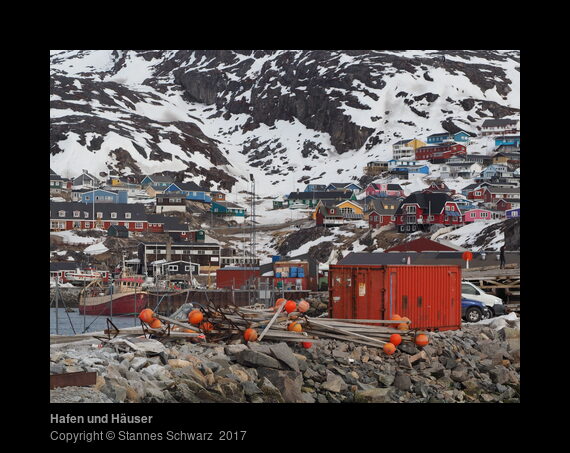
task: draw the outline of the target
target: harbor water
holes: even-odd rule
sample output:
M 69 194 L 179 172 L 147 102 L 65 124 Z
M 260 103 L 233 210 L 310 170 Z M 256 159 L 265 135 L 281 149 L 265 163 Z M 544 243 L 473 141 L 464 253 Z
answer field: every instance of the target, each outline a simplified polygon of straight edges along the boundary
M 132 327 L 140 325 L 137 315 L 123 316 L 82 316 L 75 307 L 72 312 L 66 312 L 64 308 L 58 308 L 50 307 L 50 334 L 71 335 L 87 332 L 103 331 L 108 328 L 107 321 L 108 317 L 118 329 Z M 56 323 L 58 328 L 56 333 Z

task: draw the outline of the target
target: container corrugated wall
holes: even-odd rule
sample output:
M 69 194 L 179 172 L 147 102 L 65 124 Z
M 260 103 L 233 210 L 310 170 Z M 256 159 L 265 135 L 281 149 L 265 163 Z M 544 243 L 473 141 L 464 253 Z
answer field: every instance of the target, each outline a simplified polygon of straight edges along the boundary
M 329 314 L 335 318 L 362 319 L 390 319 L 393 314 L 408 317 L 412 322 L 412 328 L 428 330 L 449 330 L 461 328 L 461 266 L 367 266 L 357 265 L 353 266 L 331 265 L 329 275 Z

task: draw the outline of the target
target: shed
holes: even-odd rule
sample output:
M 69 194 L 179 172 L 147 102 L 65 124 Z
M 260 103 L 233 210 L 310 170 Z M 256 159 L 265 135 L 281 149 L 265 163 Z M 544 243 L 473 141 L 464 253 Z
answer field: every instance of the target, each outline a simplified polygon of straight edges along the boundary
M 107 231 L 108 236 L 112 237 L 127 238 L 129 237 L 129 232 L 127 228 L 125 226 L 121 225 L 110 225 Z

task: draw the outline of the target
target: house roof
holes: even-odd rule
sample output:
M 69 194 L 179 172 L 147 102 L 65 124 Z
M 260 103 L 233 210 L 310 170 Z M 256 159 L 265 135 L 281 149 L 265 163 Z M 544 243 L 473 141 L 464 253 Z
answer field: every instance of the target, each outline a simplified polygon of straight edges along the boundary
M 77 179 L 83 176 L 85 176 L 95 181 L 98 181 L 98 178 L 94 176 L 88 172 L 84 170 L 81 174 L 74 178 L 75 179 Z
M 437 133 L 429 135 L 428 138 L 431 137 L 448 136 L 455 135 L 448 132 L 440 132 L 442 133 Z
M 390 248 L 386 249 L 385 252 L 414 252 L 437 251 L 456 251 L 457 249 L 447 246 L 435 241 L 433 241 L 425 237 L 423 237 L 412 241 L 400 244 Z
M 61 176 L 56 173 L 50 168 L 50 180 L 64 180 Z
M 313 192 L 291 192 L 288 197 L 288 199 L 302 199 L 300 200 L 314 199 L 318 200 L 323 199 L 346 199 L 352 196 L 352 192 L 340 191 L 331 191 L 325 192 L 315 191 Z
M 516 124 L 518 122 L 517 120 L 507 119 L 488 119 L 483 122 L 482 127 L 490 127 L 503 126 L 507 126 L 512 124 Z
M 458 265 L 464 268 L 466 263 L 462 258 L 463 251 L 438 251 L 436 252 L 402 252 L 380 253 L 352 252 L 338 262 L 338 265 L 404 265 L 409 257 L 412 265 Z M 486 259 L 482 259 L 481 252 L 472 252 L 473 258 L 469 264 L 470 269 L 492 265 L 498 263 L 493 256 L 499 252 L 486 252 Z M 508 263 L 520 263 L 520 253 L 516 252 L 511 252 L 508 257 Z
M 376 198 L 371 200 L 374 207 L 373 210 L 380 214 L 391 214 L 395 213 L 400 203 L 400 200 L 396 198 L 384 199 L 380 198 Z M 388 207 L 393 205 L 393 208 Z
M 237 209 L 245 209 L 244 207 L 239 205 L 232 202 L 226 201 L 215 201 L 215 204 L 228 208 Z
M 174 185 L 183 191 L 202 192 L 208 192 L 208 190 L 200 187 L 196 183 L 192 182 L 187 182 L 185 183 L 173 183 L 173 186 Z
M 349 182 L 347 183 L 331 183 L 326 187 L 331 186 L 333 186 L 337 188 L 345 188 L 350 185 L 354 185 L 358 187 L 362 187 L 358 184 L 353 182 Z
M 156 174 L 158 175 L 148 175 L 146 176 L 154 182 L 170 183 L 173 183 L 174 181 L 173 177 L 166 175 L 162 175 Z
M 102 211 L 104 220 L 123 221 L 146 221 L 147 218 L 143 204 L 113 203 L 95 203 L 95 214 Z M 89 203 L 75 202 L 50 202 L 50 219 L 60 219 L 93 220 L 93 205 Z M 86 219 L 82 213 L 77 219 L 72 216 L 74 211 L 85 212 L 89 213 Z M 118 217 L 111 219 L 111 212 L 116 212 Z M 58 211 L 65 211 L 64 217 L 59 217 Z M 131 213 L 130 219 L 125 217 L 125 213 Z
M 503 188 L 492 186 L 491 187 L 487 187 L 487 190 L 492 193 L 520 193 L 520 187 L 512 187 L 514 188 L 507 187 Z
M 418 204 L 420 208 L 429 210 L 433 213 L 438 213 L 442 212 L 446 202 L 455 202 L 450 196 L 445 193 L 441 192 L 425 193 L 421 192 L 414 192 L 403 200 L 399 206 L 395 214 L 397 215 L 402 214 L 402 209 L 403 205 L 412 203 L 414 204 Z
M 112 228 L 118 231 L 124 232 L 128 232 L 128 230 L 125 226 L 121 225 L 110 225 L 108 229 L 109 231 Z
M 149 223 L 158 224 L 164 224 L 164 232 L 173 231 L 189 231 L 189 227 L 187 224 L 181 223 L 178 217 L 172 216 L 166 216 L 159 214 L 148 214 L 147 219 Z
M 406 144 L 414 140 L 415 139 L 404 139 L 394 143 L 393 145 L 397 145 Z

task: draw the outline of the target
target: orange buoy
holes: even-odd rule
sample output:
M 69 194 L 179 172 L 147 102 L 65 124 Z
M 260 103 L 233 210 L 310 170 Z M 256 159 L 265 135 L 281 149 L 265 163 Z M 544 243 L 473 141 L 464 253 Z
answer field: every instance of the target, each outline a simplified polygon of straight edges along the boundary
M 287 302 L 287 300 L 283 298 L 276 299 L 275 306 L 273 307 L 275 311 L 283 304 Z
M 311 348 L 312 344 L 313 343 L 307 342 L 302 342 L 302 346 L 306 349 L 307 349 Z
M 201 311 L 197 309 L 195 309 L 190 312 L 188 316 L 188 319 L 190 323 L 196 325 L 201 323 L 203 319 L 203 315 Z
M 303 300 L 302 300 L 298 303 L 297 307 L 298 311 L 302 313 L 304 313 L 308 311 L 310 307 L 310 305 L 307 301 Z
M 406 323 L 400 323 L 402 324 L 398 324 L 397 329 L 400 330 L 405 331 L 409 330 L 408 324 Z
M 146 308 L 141 311 L 139 315 L 139 319 L 148 324 L 150 324 L 154 319 L 154 313 L 150 308 Z
M 161 328 L 162 326 L 162 322 L 158 319 L 154 319 L 149 325 L 151 328 L 156 329 Z
M 285 303 L 285 311 L 287 311 L 287 313 L 291 313 L 295 311 L 297 307 L 297 305 L 294 301 L 290 300 Z
M 252 329 L 253 328 L 249 328 L 245 330 L 244 335 L 244 339 L 247 341 L 254 341 L 256 340 L 258 336 L 256 330 Z
M 415 342 L 417 346 L 423 347 L 427 345 L 429 343 L 429 339 L 427 335 L 425 334 L 420 334 L 415 337 Z
M 408 322 L 408 325 L 411 325 L 411 320 L 409 318 L 405 317 L 404 317 L 400 320 Z
M 289 331 L 300 332 L 302 331 L 302 326 L 301 324 L 297 322 L 292 322 L 294 323 L 289 324 L 288 329 Z
M 388 355 L 392 355 L 396 350 L 396 346 L 393 344 L 389 342 L 390 343 L 386 343 L 383 348 L 384 352 Z
M 199 327 L 201 330 L 205 331 L 209 331 L 213 330 L 213 326 L 212 323 L 208 322 L 202 322 Z
M 391 317 L 392 322 L 393 321 L 400 321 L 402 319 L 399 315 L 395 314 Z M 390 324 L 390 327 L 397 328 L 398 325 L 396 324 Z
M 398 334 L 392 334 L 390 337 L 390 344 L 391 342 L 394 346 L 398 346 L 402 341 L 402 337 Z

